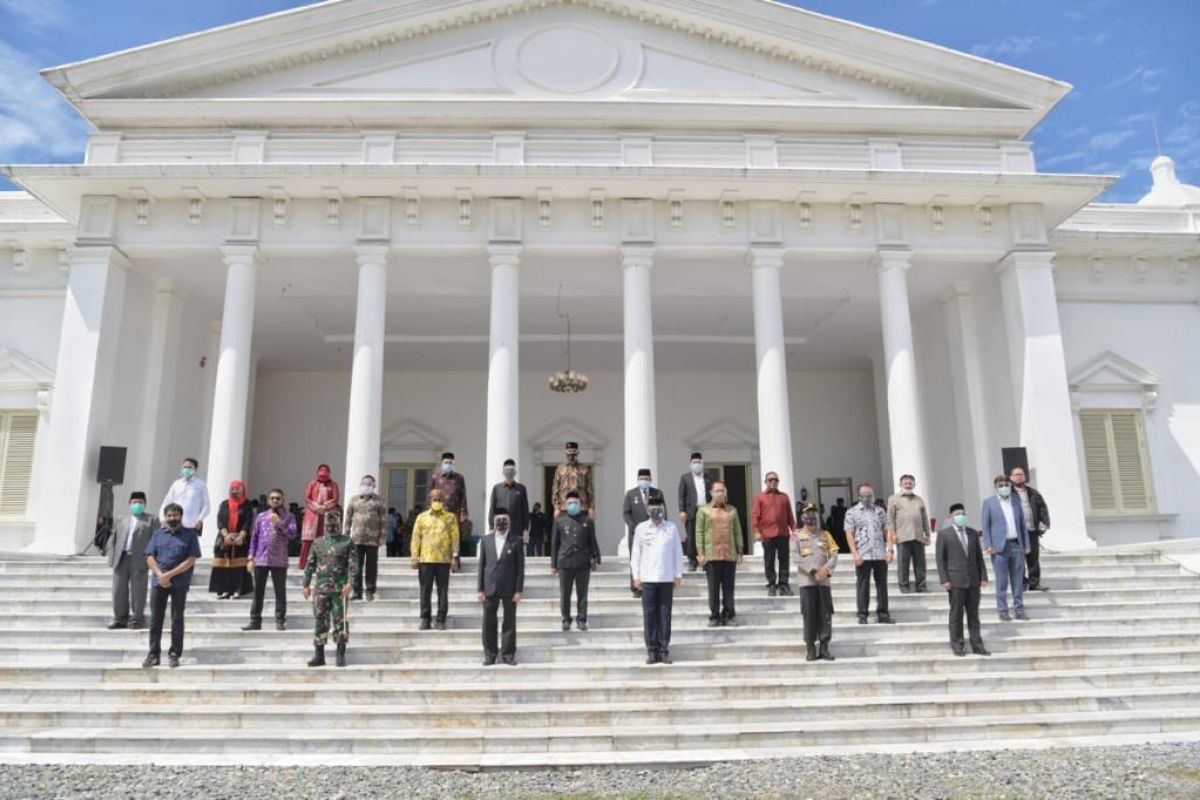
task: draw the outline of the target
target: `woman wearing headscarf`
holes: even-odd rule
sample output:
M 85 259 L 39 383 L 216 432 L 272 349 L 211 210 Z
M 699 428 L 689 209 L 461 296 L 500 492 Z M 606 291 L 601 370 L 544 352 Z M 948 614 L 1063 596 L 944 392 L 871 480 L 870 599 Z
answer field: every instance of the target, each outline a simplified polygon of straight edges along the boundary
M 301 538 L 302 540 L 299 564 L 300 569 L 304 569 L 307 563 L 308 555 L 314 541 L 324 535 L 324 524 L 325 515 L 339 506 L 340 492 L 338 485 L 331 479 L 331 470 L 327 464 L 320 464 L 317 469 L 315 478 L 308 484 L 305 494 L 305 507 Z
M 230 483 L 228 498 L 221 502 L 217 516 L 217 529 L 209 586 L 210 593 L 216 593 L 219 600 L 253 593 L 253 580 L 246 568 L 248 561 L 250 533 L 254 517 L 245 484 L 238 479 Z

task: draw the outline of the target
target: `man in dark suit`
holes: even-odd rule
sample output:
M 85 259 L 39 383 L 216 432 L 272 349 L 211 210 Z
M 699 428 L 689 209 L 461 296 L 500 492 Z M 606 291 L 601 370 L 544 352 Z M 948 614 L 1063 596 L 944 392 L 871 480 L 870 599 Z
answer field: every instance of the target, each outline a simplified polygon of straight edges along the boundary
M 493 511 L 493 530 L 485 535 L 480 543 L 478 558 L 477 597 L 484 606 L 482 635 L 484 654 L 483 666 L 495 665 L 498 654 L 505 665 L 516 666 L 517 629 L 516 608 L 522 597 L 525 561 L 524 546 L 519 534 L 510 531 L 511 523 L 507 509 L 496 507 Z M 497 647 L 497 624 L 498 610 L 502 603 L 504 610 L 500 648 Z
M 678 490 L 679 508 L 679 520 L 686 530 L 686 543 L 685 552 L 688 562 L 688 570 L 693 572 L 698 569 L 695 535 L 695 520 L 697 508 L 711 502 L 712 477 L 705 472 L 703 458 L 701 452 L 692 452 L 690 459 L 690 469 L 680 477 Z
M 978 531 L 969 527 L 964 505 L 956 502 L 949 510 L 952 525 L 939 530 L 936 545 L 936 562 L 940 584 L 948 592 L 950 605 L 949 628 L 951 647 L 956 656 L 965 656 L 963 636 L 963 616 L 965 611 L 972 652 L 983 657 L 989 655 L 982 642 L 979 614 L 981 590 L 987 586 L 988 577 Z
M 148 566 L 143 554 L 156 526 L 155 518 L 146 512 L 146 495 L 140 491 L 133 491 L 129 499 L 129 515 L 118 517 L 113 527 L 114 533 L 108 554 L 108 564 L 113 571 L 112 585 L 113 621 L 107 626 L 109 630 L 128 628 L 136 629 L 145 628 L 145 609 L 148 586 Z
M 637 485 L 625 494 L 623 505 L 623 516 L 627 529 L 627 542 L 628 550 L 632 553 L 634 533 L 638 525 L 650 518 L 648 510 L 651 499 L 657 498 L 661 500 L 665 509 L 665 500 L 661 491 L 652 486 L 652 476 L 650 468 L 640 468 L 637 475 Z M 630 589 L 633 596 L 639 599 L 642 595 L 642 591 L 635 586 L 631 571 Z

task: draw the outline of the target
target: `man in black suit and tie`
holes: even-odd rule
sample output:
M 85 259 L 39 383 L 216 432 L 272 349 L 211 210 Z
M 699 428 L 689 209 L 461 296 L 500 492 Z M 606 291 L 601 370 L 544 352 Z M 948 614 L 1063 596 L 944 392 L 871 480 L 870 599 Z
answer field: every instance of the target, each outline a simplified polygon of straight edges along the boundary
M 108 563 L 113 572 L 112 586 L 113 620 L 107 627 L 111 630 L 127 628 L 140 629 L 145 627 L 145 610 L 148 587 L 148 568 L 144 553 L 146 547 L 156 527 L 156 519 L 146 512 L 146 495 L 140 491 L 133 491 L 129 500 L 129 515 L 118 517 L 113 527 L 114 533 L 108 554 Z
M 649 507 L 651 499 L 658 498 L 665 509 L 665 500 L 661 491 L 652 486 L 652 476 L 650 468 L 640 468 L 637 475 L 637 485 L 625 494 L 623 506 L 623 516 L 627 529 L 627 544 L 630 554 L 632 555 L 634 533 L 638 525 L 649 519 Z M 634 598 L 642 597 L 642 590 L 636 588 L 631 570 L 630 589 Z
M 680 477 L 678 490 L 679 508 L 679 520 L 686 530 L 686 545 L 685 552 L 688 562 L 688 570 L 694 573 L 698 568 L 695 534 L 695 519 L 697 509 L 711 501 L 712 478 L 705 473 L 703 458 L 701 452 L 692 452 L 690 458 L 690 469 Z
M 519 534 L 510 531 L 511 523 L 507 509 L 496 507 L 493 511 L 493 530 L 485 535 L 480 543 L 478 557 L 477 598 L 484 606 L 482 635 L 484 654 L 483 666 L 495 665 L 498 654 L 505 665 L 514 666 L 517 640 L 516 619 L 516 608 L 522 597 L 525 565 L 524 545 Z M 504 611 L 501 633 L 501 647 L 497 648 L 497 625 L 498 609 L 502 603 Z
M 972 652 L 982 656 L 990 655 L 982 641 L 979 616 L 981 589 L 987 587 L 988 577 L 978 530 L 968 527 L 968 518 L 962 503 L 956 503 L 949 508 L 952 524 L 938 531 L 936 547 L 936 560 L 940 584 L 948 591 L 950 605 L 949 630 L 952 649 L 956 656 L 965 656 L 963 636 L 963 615 L 966 614 Z

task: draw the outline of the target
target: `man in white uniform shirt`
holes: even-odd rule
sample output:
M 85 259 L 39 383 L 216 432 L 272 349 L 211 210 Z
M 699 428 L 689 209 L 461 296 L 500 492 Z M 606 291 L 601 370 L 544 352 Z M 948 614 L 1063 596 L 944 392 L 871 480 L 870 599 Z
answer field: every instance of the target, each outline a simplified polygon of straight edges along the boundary
M 684 562 L 679 533 L 675 524 L 665 518 L 665 504 L 660 493 L 648 501 L 648 518 L 636 527 L 630 554 L 631 572 L 635 586 L 641 593 L 644 622 L 644 635 L 647 652 L 646 664 L 673 663 L 669 654 L 671 628 L 673 590 L 681 586 Z
M 202 525 L 210 510 L 209 496 L 206 484 L 196 476 L 198 461 L 194 458 L 188 457 L 183 460 L 180 472 L 180 478 L 173 482 L 162 502 L 159 513 L 159 520 L 163 519 L 166 506 L 173 503 L 183 507 L 182 527 L 195 529 L 198 535 L 202 534 Z

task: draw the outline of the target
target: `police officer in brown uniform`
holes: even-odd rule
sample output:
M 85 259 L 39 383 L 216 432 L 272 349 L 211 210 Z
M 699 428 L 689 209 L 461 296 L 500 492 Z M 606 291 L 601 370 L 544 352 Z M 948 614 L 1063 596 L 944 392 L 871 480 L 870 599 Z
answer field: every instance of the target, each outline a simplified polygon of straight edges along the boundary
M 801 518 L 803 526 L 796 535 L 794 543 L 797 555 L 798 585 L 800 591 L 807 662 L 821 659 L 831 661 L 836 660 L 829 650 L 829 645 L 832 635 L 832 600 L 830 580 L 838 558 L 838 545 L 830 533 L 820 528 L 819 515 L 816 505 L 809 503 L 802 510 Z

